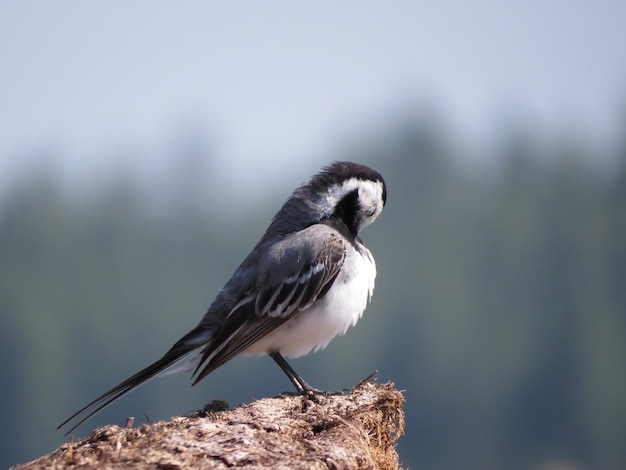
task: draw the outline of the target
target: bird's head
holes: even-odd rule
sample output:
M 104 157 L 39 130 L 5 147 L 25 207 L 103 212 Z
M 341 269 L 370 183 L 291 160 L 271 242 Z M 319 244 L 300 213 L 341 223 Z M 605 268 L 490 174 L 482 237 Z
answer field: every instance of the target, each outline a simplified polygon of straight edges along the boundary
M 374 221 L 382 211 L 386 202 L 387 192 L 383 177 L 376 171 L 366 166 L 350 162 L 336 162 L 324 168 L 301 187 L 294 192 L 294 197 L 300 198 L 314 215 L 316 222 L 329 218 L 337 218 L 344 222 L 351 233 L 356 236 L 360 230 Z
M 262 240 L 285 235 L 305 228 L 313 224 L 335 220 L 343 223 L 354 237 L 360 230 L 374 221 L 381 212 L 385 204 L 387 194 L 385 182 L 380 174 L 367 166 L 349 162 L 336 162 L 325 167 L 296 190 L 274 217 Z

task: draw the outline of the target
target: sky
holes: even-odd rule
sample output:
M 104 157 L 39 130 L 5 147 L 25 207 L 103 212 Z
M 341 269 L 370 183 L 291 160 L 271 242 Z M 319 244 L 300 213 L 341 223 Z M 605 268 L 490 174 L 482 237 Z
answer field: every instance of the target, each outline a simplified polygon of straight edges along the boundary
M 436 109 L 452 127 L 477 140 L 490 139 L 512 119 L 524 119 L 542 129 L 579 128 L 600 140 L 615 138 L 626 101 L 626 1 L 554 0 L 525 2 L 486 0 L 297 2 L 268 0 L 261 2 L 161 1 L 53 2 L 0 0 L 0 188 L 51 165 L 70 180 L 90 181 L 120 165 L 145 175 L 177 158 L 172 149 L 179 139 L 192 134 L 207 139 L 215 155 L 214 165 L 226 175 L 282 174 L 286 165 L 328 159 L 345 138 L 419 107 Z

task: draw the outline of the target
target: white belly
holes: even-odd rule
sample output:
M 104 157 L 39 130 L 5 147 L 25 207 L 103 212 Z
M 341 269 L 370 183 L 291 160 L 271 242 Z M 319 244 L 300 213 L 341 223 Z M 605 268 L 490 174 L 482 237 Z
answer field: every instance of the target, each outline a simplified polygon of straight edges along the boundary
M 248 348 L 244 354 L 265 354 L 269 352 L 276 351 L 285 356 L 297 357 L 325 348 L 335 336 L 345 333 L 349 327 L 355 325 L 362 315 L 373 292 L 376 274 L 375 262 L 368 249 L 361 245 L 363 256 L 355 251 L 349 251 L 344 266 L 335 282 L 323 299 L 315 303 L 309 310 L 303 311 L 271 333 Z

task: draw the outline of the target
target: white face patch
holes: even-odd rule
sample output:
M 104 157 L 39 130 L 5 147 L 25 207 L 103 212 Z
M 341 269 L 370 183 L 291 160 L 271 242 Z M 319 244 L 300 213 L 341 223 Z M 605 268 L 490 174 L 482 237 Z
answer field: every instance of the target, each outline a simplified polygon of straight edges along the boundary
M 359 220 L 358 227 L 359 230 L 372 223 L 382 211 L 383 207 L 383 185 L 381 181 L 364 180 L 356 178 L 350 178 L 341 184 L 331 188 L 326 198 L 327 207 L 333 208 L 348 194 L 356 189 L 358 190 L 359 203 L 360 207 L 358 216 Z

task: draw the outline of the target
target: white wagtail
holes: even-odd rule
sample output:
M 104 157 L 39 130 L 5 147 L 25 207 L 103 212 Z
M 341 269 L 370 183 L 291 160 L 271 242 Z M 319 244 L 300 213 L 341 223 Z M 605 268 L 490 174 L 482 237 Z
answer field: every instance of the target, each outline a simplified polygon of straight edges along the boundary
M 374 221 L 381 212 L 386 200 L 386 185 L 381 175 L 369 167 L 349 162 L 336 162 L 326 167 L 295 191 L 275 216 L 261 239 L 219 293 L 198 325 L 174 344 L 163 357 L 105 393 L 69 417 L 58 428 L 80 417 L 68 433 L 99 411 L 158 374 L 193 371 L 193 385 L 238 354 L 268 354 L 281 368 L 300 394 L 319 392 L 304 381 L 285 360 L 283 356 L 298 357 L 326 347 L 334 336 L 342 334 L 361 317 L 372 294 L 376 275 L 375 261 L 358 236 L 360 230 Z

